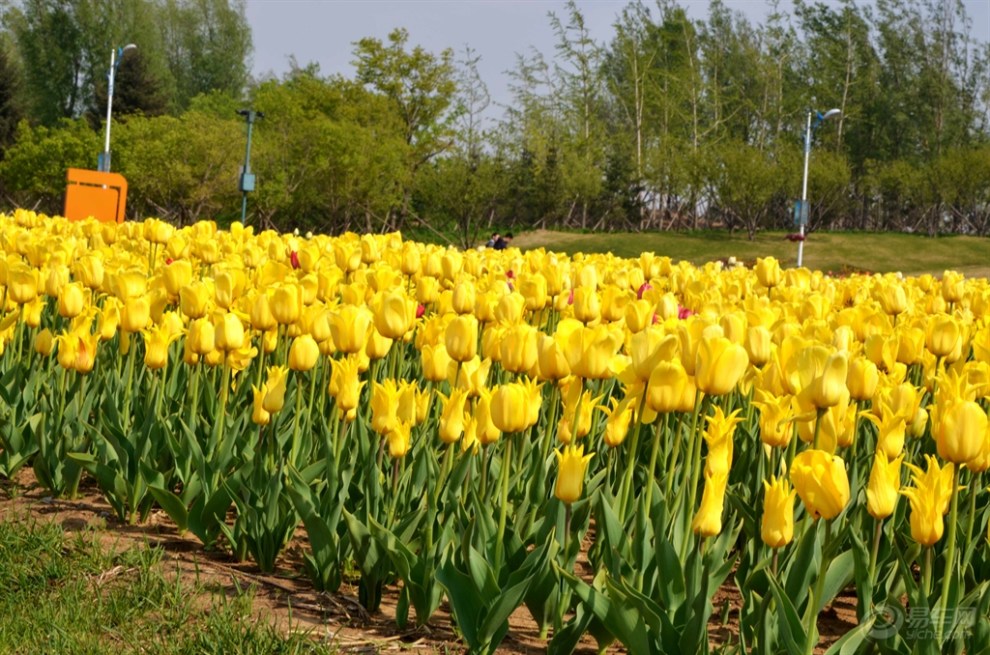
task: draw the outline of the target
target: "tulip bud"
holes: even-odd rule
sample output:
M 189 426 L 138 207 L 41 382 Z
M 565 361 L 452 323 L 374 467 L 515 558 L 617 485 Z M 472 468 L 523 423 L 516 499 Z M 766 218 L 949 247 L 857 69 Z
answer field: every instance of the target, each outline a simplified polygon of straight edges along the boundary
M 794 528 L 794 500 L 796 493 L 784 478 L 771 477 L 770 481 L 764 481 L 765 496 L 763 514 L 761 522 L 761 537 L 765 544 L 772 548 L 781 548 L 792 541 Z
M 290 369 L 303 372 L 311 370 L 316 364 L 319 358 L 320 352 L 319 346 L 312 336 L 305 334 L 294 339 L 290 347 L 288 359 Z
M 595 453 L 584 454 L 584 445 L 574 446 L 565 446 L 563 453 L 559 450 L 555 451 L 559 469 L 554 492 L 557 499 L 568 505 L 580 499 L 588 463 Z
M 821 517 L 827 519 L 835 518 L 848 504 L 850 497 L 848 477 L 843 459 L 821 450 L 805 450 L 795 456 L 790 473 L 790 477 L 796 491 L 810 514 L 815 518 Z
M 904 456 L 899 456 L 889 461 L 883 449 L 878 448 L 874 460 L 867 486 L 867 511 L 876 519 L 881 520 L 893 514 L 900 491 L 900 468 Z

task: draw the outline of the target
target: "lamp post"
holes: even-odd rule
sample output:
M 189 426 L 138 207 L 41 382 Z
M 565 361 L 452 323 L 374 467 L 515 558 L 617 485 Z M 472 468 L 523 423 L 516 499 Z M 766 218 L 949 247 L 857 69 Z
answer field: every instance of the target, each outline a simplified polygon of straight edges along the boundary
M 249 192 L 255 190 L 255 176 L 250 170 L 251 141 L 253 124 L 257 118 L 264 118 L 264 113 L 251 110 L 238 110 L 237 113 L 245 118 L 247 126 L 247 134 L 245 160 L 240 180 L 240 189 L 242 192 L 242 201 L 241 224 L 245 223 L 246 219 L 247 201 L 247 196 Z
M 108 83 L 108 97 L 104 151 L 98 156 L 98 170 L 102 172 L 110 172 L 110 138 L 111 126 L 112 104 L 113 97 L 115 76 L 123 56 L 126 52 L 137 48 L 135 44 L 131 43 L 124 46 L 112 49 Z
M 833 108 L 823 114 L 810 109 L 807 116 L 807 123 L 805 139 L 803 179 L 801 202 L 801 206 L 798 213 L 799 231 L 797 266 L 801 268 L 803 261 L 803 251 L 805 232 L 805 225 L 810 214 L 810 210 L 807 204 L 808 178 L 812 131 L 813 127 L 817 129 L 825 120 L 841 113 L 841 109 Z M 814 127 L 812 123 L 813 114 L 815 118 Z

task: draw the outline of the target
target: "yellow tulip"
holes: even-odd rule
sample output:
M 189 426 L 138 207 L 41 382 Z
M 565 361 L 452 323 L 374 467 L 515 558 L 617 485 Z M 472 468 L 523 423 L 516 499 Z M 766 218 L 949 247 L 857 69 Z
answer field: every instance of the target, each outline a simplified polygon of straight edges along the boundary
M 263 408 L 271 414 L 276 413 L 282 409 L 284 405 L 285 396 L 288 377 L 288 368 L 280 366 L 273 366 L 268 369 L 267 379 L 264 386 L 265 390 L 265 396 L 263 400 Z
M 372 416 L 372 428 L 380 434 L 386 435 L 397 427 L 398 422 L 399 389 L 393 378 L 386 378 L 383 383 L 374 382 L 372 386 L 371 402 Z
M 945 358 L 951 356 L 959 346 L 964 337 L 961 325 L 953 316 L 947 315 L 929 317 L 927 324 L 926 337 L 926 345 L 929 351 L 936 356 Z
M 947 407 L 939 407 L 938 420 L 933 426 L 939 456 L 944 460 L 957 464 L 963 464 L 978 457 L 982 449 L 988 424 L 988 416 L 979 404 L 970 400 L 960 400 Z
M 44 357 L 48 357 L 54 349 L 55 343 L 55 337 L 47 327 L 38 333 L 34 340 L 34 348 L 35 352 Z
M 848 504 L 850 497 L 850 490 L 844 460 L 823 450 L 804 450 L 794 457 L 790 473 L 791 481 L 808 512 L 816 519 L 820 517 L 827 519 L 835 518 Z
M 658 325 L 633 334 L 629 339 L 627 351 L 631 359 L 631 368 L 639 382 L 646 382 L 651 378 L 657 366 L 662 363 L 676 361 L 680 345 L 678 338 L 674 334 L 666 335 Z
M 574 317 L 580 321 L 587 324 L 601 318 L 601 303 L 598 292 L 593 288 L 583 286 L 574 289 L 573 300 L 573 305 Z
M 907 296 L 903 285 L 897 282 L 891 282 L 882 285 L 877 291 L 878 299 L 884 312 L 889 315 L 896 316 L 906 311 L 908 306 Z
M 844 395 L 848 395 L 846 384 L 848 365 L 846 355 L 842 353 L 833 353 L 826 359 L 823 370 L 819 376 L 815 377 L 810 386 L 811 400 L 816 408 L 823 409 L 833 407 L 841 401 Z
M 264 426 L 269 424 L 271 415 L 264 407 L 264 400 L 266 392 L 264 386 L 260 389 L 256 386 L 252 384 L 253 404 L 252 416 L 251 418 L 252 422 L 260 426 Z
M 888 459 L 893 459 L 899 456 L 903 450 L 906 431 L 906 423 L 903 416 L 894 413 L 882 408 L 882 416 L 878 417 L 870 412 L 862 415 L 878 427 L 877 449 L 882 450 Z
M 521 278 L 519 282 L 519 291 L 525 300 L 526 309 L 533 311 L 540 311 L 544 309 L 549 302 L 548 286 L 546 277 L 539 273 L 532 273 Z
M 168 360 L 168 350 L 170 345 L 178 336 L 171 333 L 169 329 L 166 325 L 156 325 L 145 332 L 145 353 L 144 362 L 146 367 L 153 370 L 164 368 L 167 364 Z
M 846 382 L 851 398 L 858 401 L 873 400 L 879 381 L 879 374 L 876 364 L 863 357 L 858 357 L 849 362 Z
M 38 295 L 38 288 L 39 284 L 36 270 L 25 265 L 20 265 L 12 267 L 8 274 L 7 293 L 11 300 L 18 304 L 23 304 L 35 299 Z
M 416 244 L 408 241 L 403 244 L 400 260 L 400 269 L 403 274 L 407 276 L 412 276 L 418 273 L 422 266 L 421 254 Z
M 214 323 L 215 333 L 215 343 L 217 349 L 226 352 L 237 350 L 243 347 L 245 342 L 245 336 L 243 324 L 236 314 L 227 312 L 217 316 Z
M 646 389 L 646 403 L 654 412 L 663 413 L 681 411 L 686 388 L 690 387 L 692 396 L 691 402 L 693 406 L 694 385 L 690 384 L 687 374 L 680 362 L 675 360 L 658 363 L 653 370 Z
M 462 389 L 454 389 L 449 397 L 439 394 L 442 399 L 442 408 L 439 427 L 439 437 L 443 443 L 452 444 L 459 440 L 463 434 L 465 426 L 465 407 L 467 399 L 467 393 Z
M 191 319 L 199 319 L 204 317 L 208 311 L 210 296 L 209 288 L 203 282 L 194 282 L 181 288 L 179 293 L 180 303 L 180 308 L 183 314 Z
M 331 360 L 331 379 L 329 387 L 329 394 L 334 397 L 338 410 L 345 413 L 357 408 L 359 404 L 361 391 L 366 382 L 360 379 L 360 369 L 358 357 L 351 355 L 339 360 Z
M 461 364 L 459 374 L 454 366 L 450 368 L 451 378 L 457 373 L 457 379 L 450 379 L 452 386 L 465 389 L 470 397 L 474 397 L 478 395 L 480 391 L 485 388 L 487 379 L 491 366 L 491 360 L 475 357 L 475 358 Z
M 149 299 L 146 295 L 129 298 L 125 301 L 121 312 L 120 323 L 120 329 L 132 333 L 139 332 L 145 329 L 150 322 L 150 304 Z
M 569 505 L 581 498 L 585 476 L 588 464 L 595 453 L 584 454 L 584 445 L 573 445 L 564 447 L 564 451 L 554 450 L 558 463 L 558 474 L 554 492 L 557 499 Z
M 448 379 L 450 375 L 450 371 L 453 361 L 449 355 L 444 344 L 438 344 L 435 346 L 426 344 L 421 348 L 420 353 L 422 368 L 422 373 L 425 380 L 433 382 L 437 382 Z
M 713 537 L 718 535 L 722 528 L 722 517 L 724 506 L 725 491 L 727 484 L 727 473 L 715 473 L 705 472 L 705 483 L 700 506 L 692 522 L 692 531 L 703 537 Z
M 275 289 L 270 302 L 271 314 L 280 325 L 290 325 L 298 321 L 302 311 L 303 304 L 302 289 L 300 285 L 292 282 L 281 285 Z
M 192 282 L 193 271 L 192 264 L 189 260 L 176 260 L 169 264 L 164 268 L 162 277 L 164 286 L 167 292 L 173 299 L 178 297 L 182 288 L 188 285 Z
M 621 337 L 604 325 L 598 325 L 592 328 L 582 326 L 572 330 L 567 335 L 564 344 L 564 353 L 572 374 L 585 379 L 604 379 L 612 375 L 609 367 L 612 359 L 622 344 Z M 557 334 L 561 334 L 559 325 Z
M 942 296 L 945 301 L 949 303 L 957 303 L 962 300 L 965 292 L 965 280 L 963 274 L 950 270 L 946 270 L 943 274 L 941 288 Z
M 297 337 L 293 340 L 289 350 L 288 361 L 290 369 L 303 372 L 308 371 L 314 368 L 319 358 L 320 352 L 318 344 L 312 336 L 305 334 Z
M 521 383 L 508 383 L 498 386 L 493 390 L 490 407 L 492 421 L 496 428 L 503 433 L 511 433 L 520 432 L 534 425 L 529 421 L 531 398 L 527 389 Z
M 909 498 L 911 511 L 909 520 L 912 538 L 923 546 L 932 546 L 940 540 L 944 530 L 943 517 L 949 507 L 952 491 L 952 482 L 955 466 L 951 463 L 946 464 L 944 468 L 939 466 L 937 459 L 932 456 L 926 456 L 928 467 L 926 472 L 908 463 L 912 473 L 913 487 L 902 489 L 900 493 Z
M 626 306 L 624 314 L 624 320 L 627 328 L 634 334 L 643 330 L 651 325 L 655 311 L 654 304 L 645 298 L 641 298 L 631 302 Z
M 708 452 L 705 462 L 705 470 L 713 474 L 724 472 L 727 475 L 731 467 L 733 451 L 735 428 L 742 420 L 739 416 L 741 410 L 736 410 L 726 416 L 720 407 L 716 407 L 713 415 L 707 417 L 707 426 L 703 436 L 707 445 Z
M 365 306 L 343 305 L 330 314 L 329 321 L 331 335 L 337 350 L 346 354 L 353 354 L 364 350 L 369 338 L 373 317 L 370 311 Z
M 525 373 L 531 371 L 537 364 L 539 356 L 538 343 L 539 331 L 534 327 L 524 323 L 509 326 L 505 331 L 499 343 L 499 360 L 504 370 L 514 373 Z
M 607 415 L 605 430 L 603 438 L 606 445 L 613 449 L 624 442 L 629 430 L 635 409 L 639 407 L 640 397 L 631 395 L 619 400 L 615 397 L 610 398 L 610 407 L 600 407 Z
M 794 525 L 794 500 L 797 492 L 792 489 L 785 478 L 772 477 L 768 483 L 765 479 L 763 483 L 765 491 L 763 513 L 761 521 L 761 538 L 766 545 L 772 548 L 780 548 L 790 543 L 793 539 Z
M 488 445 L 494 443 L 499 439 L 501 432 L 495 425 L 491 416 L 491 403 L 492 393 L 487 389 L 482 389 L 478 395 L 474 408 L 472 418 L 475 423 L 476 437 L 482 445 Z
M 545 381 L 557 381 L 570 375 L 570 368 L 563 349 L 555 338 L 541 333 L 538 336 L 538 378 Z
M 388 339 L 402 339 L 412 327 L 416 318 L 416 302 L 408 297 L 402 289 L 394 289 L 378 294 L 372 302 L 372 310 L 374 314 L 374 324 L 380 334 Z
M 473 310 L 476 303 L 477 296 L 475 286 L 470 280 L 462 280 L 454 286 L 452 297 L 452 307 L 455 312 L 460 315 L 470 314 Z
M 881 520 L 893 514 L 898 499 L 901 486 L 900 470 L 903 459 L 902 455 L 889 460 L 887 455 L 882 448 L 877 448 L 866 490 L 868 512 L 876 519 Z
M 762 325 L 758 325 L 748 328 L 744 342 L 744 346 L 751 363 L 755 366 L 760 367 L 766 364 L 770 360 L 772 349 L 772 336 L 769 330 Z
M 215 276 L 215 300 L 217 305 L 225 309 L 230 309 L 243 293 L 247 281 L 243 271 L 236 269 L 226 269 Z
M 421 276 L 416 284 L 416 300 L 423 305 L 430 305 L 438 301 L 440 294 L 440 287 L 439 282 L 435 277 L 429 276 Z
M 251 305 L 250 319 L 251 325 L 255 330 L 266 332 L 275 329 L 278 324 L 272 312 L 271 305 L 271 300 L 268 294 L 262 291 L 256 295 Z
M 770 288 L 778 286 L 782 280 L 782 272 L 778 261 L 771 256 L 766 258 L 758 258 L 756 263 L 755 270 L 757 279 L 762 286 Z
M 760 427 L 760 438 L 763 443 L 771 447 L 784 448 L 788 446 L 793 434 L 793 412 L 791 398 L 787 396 L 776 396 L 769 394 L 760 399 L 752 402 L 760 411 L 759 423 Z
M 102 286 L 104 277 L 104 272 L 103 260 L 94 252 L 82 257 L 76 263 L 75 274 L 85 287 L 92 289 L 98 289 Z
M 464 362 L 472 359 L 477 355 L 478 337 L 478 321 L 473 315 L 466 314 L 458 316 L 451 320 L 446 329 L 444 342 L 447 353 L 453 361 Z
M 60 316 L 67 318 L 73 318 L 79 315 L 83 310 L 86 304 L 86 299 L 83 285 L 79 282 L 67 283 L 59 290 L 58 297 L 58 311 Z
M 400 421 L 396 421 L 394 425 L 386 434 L 389 451 L 390 456 L 395 459 L 400 459 L 406 455 L 411 448 L 411 423 Z
M 498 301 L 495 307 L 494 316 L 495 320 L 499 323 L 506 326 L 516 324 L 522 321 L 523 315 L 526 305 L 525 299 L 519 292 L 512 292 L 502 296 Z
M 709 395 L 725 395 L 733 390 L 745 371 L 749 363 L 749 357 L 744 348 L 738 344 L 734 344 L 725 337 L 712 337 L 702 339 L 698 344 L 695 381 L 698 389 Z

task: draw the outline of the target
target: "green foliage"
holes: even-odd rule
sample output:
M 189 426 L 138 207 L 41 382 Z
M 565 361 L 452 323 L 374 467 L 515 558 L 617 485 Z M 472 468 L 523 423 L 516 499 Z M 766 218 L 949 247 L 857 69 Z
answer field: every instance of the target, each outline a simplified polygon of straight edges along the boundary
M 19 205 L 33 207 L 60 215 L 62 211 L 61 197 L 65 187 L 66 171 L 69 167 L 95 168 L 96 155 L 102 149 L 99 137 L 81 120 L 65 120 L 55 127 L 40 126 L 33 128 L 26 122 L 22 122 L 17 129 L 15 142 L 6 152 L 4 161 L 0 163 L 0 171 L 9 193 Z

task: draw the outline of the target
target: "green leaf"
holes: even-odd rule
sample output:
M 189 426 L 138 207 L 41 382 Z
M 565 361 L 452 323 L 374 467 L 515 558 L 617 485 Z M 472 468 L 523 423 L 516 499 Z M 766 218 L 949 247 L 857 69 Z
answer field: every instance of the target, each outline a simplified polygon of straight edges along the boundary
M 778 606 L 778 622 L 781 632 L 782 641 L 790 655 L 804 655 L 804 645 L 807 639 L 807 634 L 795 606 L 777 580 L 771 577 L 771 591 Z
M 188 528 L 188 513 L 186 507 L 180 499 L 174 493 L 159 486 L 151 485 L 149 491 L 159 505 L 175 523 L 180 533 L 185 532 Z
M 877 617 L 871 615 L 868 619 L 861 623 L 855 628 L 846 633 L 826 651 L 826 655 L 855 655 L 860 652 L 860 647 L 865 639 L 869 636 Z

